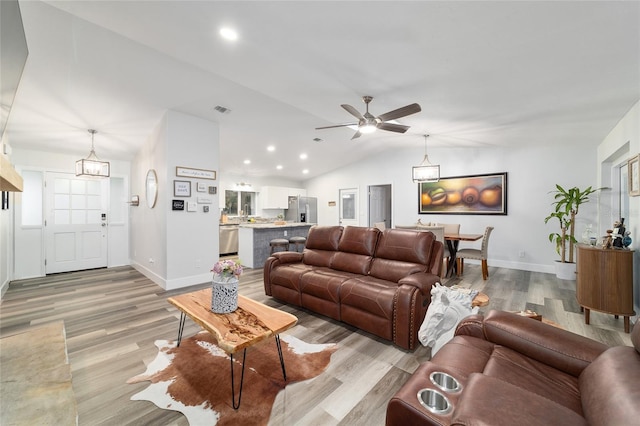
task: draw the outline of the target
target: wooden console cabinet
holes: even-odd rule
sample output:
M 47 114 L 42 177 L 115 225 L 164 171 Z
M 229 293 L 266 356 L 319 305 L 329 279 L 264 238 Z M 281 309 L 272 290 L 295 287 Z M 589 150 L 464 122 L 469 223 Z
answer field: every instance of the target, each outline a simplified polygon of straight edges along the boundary
M 578 303 L 584 308 L 585 323 L 589 325 L 591 309 L 602 312 L 624 317 L 624 332 L 629 333 L 629 317 L 635 315 L 633 308 L 633 250 L 605 249 L 588 245 L 578 244 L 577 259 L 576 295 Z

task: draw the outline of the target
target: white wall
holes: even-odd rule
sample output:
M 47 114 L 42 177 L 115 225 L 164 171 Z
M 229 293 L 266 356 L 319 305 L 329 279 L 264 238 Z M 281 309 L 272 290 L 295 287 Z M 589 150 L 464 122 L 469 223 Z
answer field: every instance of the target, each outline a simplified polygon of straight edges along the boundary
M 418 187 L 411 179 L 411 167 L 420 163 L 423 155 L 423 150 L 411 149 L 390 151 L 380 155 L 362 159 L 358 164 L 343 168 L 306 182 L 307 193 L 319 196 L 319 224 L 334 225 L 338 223 L 338 192 L 340 188 L 359 188 L 359 224 L 365 226 L 368 222 L 367 199 L 366 192 L 368 185 L 391 184 L 393 226 L 414 224 L 419 218 L 424 222 L 461 223 L 461 233 L 482 233 L 486 226 L 494 226 L 489 248 L 489 265 L 493 266 L 545 272 L 554 272 L 553 263 L 557 258 L 554 247 L 548 240 L 548 233 L 556 231 L 555 225 L 543 223 L 551 209 L 552 195 L 548 192 L 555 189 L 555 185 L 585 187 L 596 184 L 596 146 L 566 146 L 559 144 L 552 146 L 541 146 L 505 148 L 454 148 L 429 149 L 430 162 L 441 165 L 441 176 L 446 177 L 504 172 L 508 172 L 508 216 L 418 214 Z M 576 234 L 579 239 L 587 223 L 596 224 L 597 199 L 582 208 L 578 218 Z M 328 206 L 329 201 L 336 201 L 336 206 Z M 524 252 L 524 257 L 519 257 L 520 252 Z
M 637 102 L 619 122 L 598 147 L 597 151 L 598 169 L 598 181 L 600 186 L 615 186 L 616 169 L 620 164 L 625 162 L 632 157 L 640 153 L 640 102 Z M 627 230 L 631 232 L 632 246 L 636 251 L 634 258 L 634 303 L 636 313 L 640 314 L 640 196 L 628 197 L 629 205 L 629 217 L 624 219 Z M 618 193 L 612 190 L 600 211 L 601 221 L 601 231 L 606 228 L 611 228 L 615 220 L 619 220 L 619 211 L 616 207 Z
M 197 182 L 203 182 L 208 186 L 219 186 L 219 181 L 176 176 L 176 166 L 217 171 L 219 167 L 219 135 L 218 124 L 175 111 L 169 111 L 150 136 L 134 160 L 132 168 L 132 193 L 140 196 L 140 207 L 131 207 L 131 249 L 133 266 L 165 289 L 173 289 L 206 282 L 211 279 L 210 269 L 219 256 L 219 237 L 218 233 L 219 205 L 218 196 L 196 192 Z M 156 169 L 159 191 L 156 205 L 152 210 L 147 206 L 145 198 L 145 180 L 148 169 Z M 179 198 L 174 196 L 174 180 L 191 181 L 191 197 Z M 199 197 L 211 200 L 211 204 L 197 204 L 197 212 L 187 212 L 186 203 L 197 202 Z M 172 199 L 185 200 L 185 211 L 172 211 Z M 207 214 L 202 210 L 205 205 L 210 208 Z

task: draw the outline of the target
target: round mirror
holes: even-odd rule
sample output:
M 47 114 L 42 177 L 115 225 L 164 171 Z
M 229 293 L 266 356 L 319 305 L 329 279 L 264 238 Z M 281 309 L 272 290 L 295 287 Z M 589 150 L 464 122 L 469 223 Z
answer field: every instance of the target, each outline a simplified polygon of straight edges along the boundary
M 150 169 L 146 176 L 146 198 L 147 204 L 149 208 L 153 208 L 156 204 L 158 188 L 157 185 L 157 177 L 156 173 L 154 169 Z

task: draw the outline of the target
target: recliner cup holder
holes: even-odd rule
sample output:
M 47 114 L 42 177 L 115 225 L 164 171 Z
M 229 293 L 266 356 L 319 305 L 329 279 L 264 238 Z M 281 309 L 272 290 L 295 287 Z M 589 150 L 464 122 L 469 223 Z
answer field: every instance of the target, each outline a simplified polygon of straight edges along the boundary
M 446 392 L 455 393 L 461 391 L 461 386 L 457 379 L 450 375 L 446 373 L 442 372 L 432 372 L 430 375 L 430 379 L 432 383 L 442 390 Z
M 421 405 L 431 412 L 435 414 L 447 414 L 451 410 L 452 406 L 447 397 L 437 390 L 433 389 L 425 388 L 418 391 L 417 396 L 419 401 Z

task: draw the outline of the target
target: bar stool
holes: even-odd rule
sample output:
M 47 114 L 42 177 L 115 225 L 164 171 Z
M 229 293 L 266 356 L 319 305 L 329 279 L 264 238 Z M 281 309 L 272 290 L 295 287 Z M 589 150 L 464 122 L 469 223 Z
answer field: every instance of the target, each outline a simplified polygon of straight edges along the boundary
M 306 242 L 306 237 L 300 236 L 294 236 L 290 238 L 289 239 L 289 243 L 295 246 L 294 250 L 298 253 L 298 246 L 302 245 L 303 250 L 304 249 Z
M 279 246 L 280 247 L 287 251 L 289 250 L 289 241 L 290 240 L 278 238 L 280 239 L 274 239 L 270 241 L 270 253 L 273 254 Z

